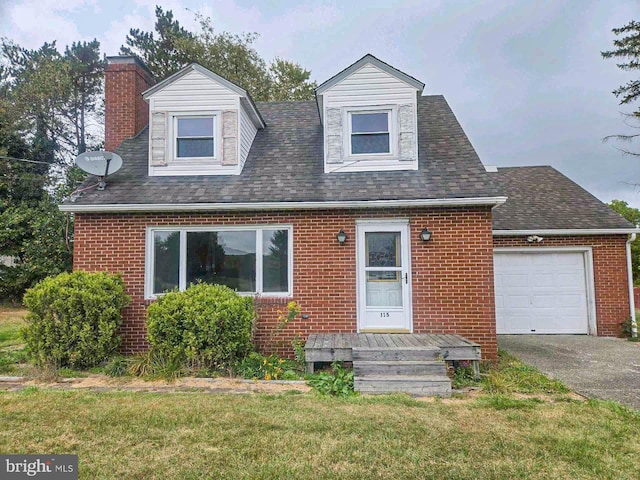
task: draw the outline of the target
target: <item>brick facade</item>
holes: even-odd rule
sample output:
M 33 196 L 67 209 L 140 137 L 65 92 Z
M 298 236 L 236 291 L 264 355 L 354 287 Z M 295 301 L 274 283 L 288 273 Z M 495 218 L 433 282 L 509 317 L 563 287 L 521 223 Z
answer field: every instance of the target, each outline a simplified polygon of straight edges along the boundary
M 149 106 L 140 94 L 154 83 L 153 78 L 146 68 L 138 62 L 121 63 L 122 59 L 110 59 L 105 72 L 105 151 L 112 151 L 124 140 L 134 136 L 142 130 L 148 124 L 149 116 Z
M 542 243 L 528 243 L 524 236 L 514 237 L 494 237 L 494 247 L 526 247 L 533 248 L 579 246 L 592 247 L 593 258 L 597 328 L 598 336 L 620 336 L 621 332 L 620 324 L 630 317 L 626 251 L 627 235 L 602 235 L 598 236 L 567 236 L 555 237 L 545 236 Z
M 314 332 L 355 332 L 357 328 L 356 281 L 356 218 L 409 218 L 412 272 L 413 332 L 457 333 L 481 344 L 484 359 L 495 359 L 497 355 L 495 320 L 491 211 L 489 207 L 464 208 L 274 212 L 154 214 L 75 214 L 74 268 L 79 270 L 121 272 L 133 303 L 124 311 L 123 348 L 127 353 L 146 349 L 144 322 L 147 302 L 144 298 L 145 237 L 147 226 L 293 224 L 293 299 L 299 303 L 306 319 L 299 317 L 278 335 L 274 335 L 279 310 L 285 310 L 288 299 L 271 299 L 265 296 L 256 300 L 258 315 L 256 342 L 263 351 L 292 355 L 290 340 L 297 334 L 307 335 Z M 432 240 L 426 244 L 419 239 L 419 232 L 426 227 L 433 232 Z M 345 245 L 339 245 L 334 236 L 341 228 L 350 236 Z

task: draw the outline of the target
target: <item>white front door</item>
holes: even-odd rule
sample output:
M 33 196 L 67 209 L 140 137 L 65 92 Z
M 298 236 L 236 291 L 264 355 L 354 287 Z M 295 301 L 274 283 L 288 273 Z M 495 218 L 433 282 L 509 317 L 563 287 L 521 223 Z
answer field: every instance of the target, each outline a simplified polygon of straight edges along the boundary
M 357 225 L 358 307 L 359 331 L 370 332 L 380 331 L 393 332 L 411 332 L 411 301 L 410 290 L 411 280 L 409 258 L 408 223 L 365 223 Z

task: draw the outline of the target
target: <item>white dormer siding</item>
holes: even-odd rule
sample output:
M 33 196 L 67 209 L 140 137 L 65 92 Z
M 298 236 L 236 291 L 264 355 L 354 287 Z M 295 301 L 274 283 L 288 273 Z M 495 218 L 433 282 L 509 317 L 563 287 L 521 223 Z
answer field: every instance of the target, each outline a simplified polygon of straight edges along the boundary
M 150 129 L 149 176 L 201 175 L 240 175 L 258 128 L 263 128 L 262 120 L 245 91 L 204 68 L 193 64 L 145 92 L 144 97 L 149 103 L 150 113 Z
M 320 86 L 317 93 L 324 129 L 325 153 L 324 172 L 343 172 L 389 170 L 418 170 L 417 122 L 417 96 L 421 90 L 419 81 L 411 78 L 411 84 L 404 80 L 407 76 L 371 56 L 365 56 L 342 73 Z M 354 116 L 361 114 L 379 114 L 377 119 L 387 117 L 386 123 L 378 123 L 381 130 L 377 133 L 389 139 L 388 148 L 378 153 L 359 153 L 353 151 L 352 136 L 359 133 L 352 131 Z
M 241 171 L 248 156 L 252 144 L 258 130 L 257 128 L 250 119 L 244 108 L 240 108 L 240 122 L 239 167 Z

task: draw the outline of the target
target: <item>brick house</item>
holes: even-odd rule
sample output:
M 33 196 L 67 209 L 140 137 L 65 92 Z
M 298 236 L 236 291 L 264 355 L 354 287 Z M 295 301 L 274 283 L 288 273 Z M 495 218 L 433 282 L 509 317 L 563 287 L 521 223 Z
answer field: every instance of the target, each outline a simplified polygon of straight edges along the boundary
M 580 187 L 551 167 L 485 168 L 442 95 L 422 95 L 423 83 L 368 54 L 318 87 L 313 101 L 255 103 L 244 89 L 195 64 L 156 84 L 143 63 L 131 57 L 109 57 L 106 75 L 105 149 L 118 152 L 125 166 L 109 178 L 106 190 L 88 189 L 59 207 L 75 214 L 74 269 L 121 272 L 133 301 L 124 313 L 123 348 L 129 352 L 145 349 L 145 312 L 147 305 L 169 288 L 183 289 L 196 280 L 221 283 L 256 297 L 258 315 L 257 340 L 261 349 L 290 355 L 289 341 L 295 335 L 327 332 L 456 333 L 481 345 L 484 359 L 497 358 L 496 333 L 565 333 L 619 336 L 621 323 L 632 314 L 628 243 L 636 228 Z M 277 337 L 273 336 L 278 314 L 290 300 L 298 301 L 303 313 Z

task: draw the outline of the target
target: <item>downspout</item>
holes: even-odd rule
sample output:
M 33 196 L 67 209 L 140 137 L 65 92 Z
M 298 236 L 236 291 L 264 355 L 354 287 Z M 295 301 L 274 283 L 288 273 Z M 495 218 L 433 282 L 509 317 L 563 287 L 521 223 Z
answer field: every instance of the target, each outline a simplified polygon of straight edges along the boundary
M 636 233 L 632 233 L 626 244 L 627 265 L 628 275 L 628 281 L 629 297 L 630 307 L 631 331 L 632 338 L 636 338 L 638 335 L 637 323 L 636 319 L 635 306 L 634 296 L 633 273 L 632 269 L 631 248 L 631 244 L 636 238 Z

